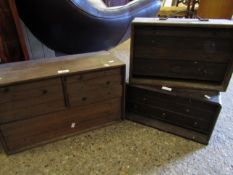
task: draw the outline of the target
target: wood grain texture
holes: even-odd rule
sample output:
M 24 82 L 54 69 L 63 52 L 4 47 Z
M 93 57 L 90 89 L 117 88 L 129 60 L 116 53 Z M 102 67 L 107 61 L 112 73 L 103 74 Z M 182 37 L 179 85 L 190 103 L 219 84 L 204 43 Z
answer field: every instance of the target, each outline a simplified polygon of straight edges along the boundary
M 10 64 L 3 64 L 0 75 L 5 78 L 1 79 L 0 96 L 0 138 L 6 152 L 10 154 L 18 152 L 59 138 L 97 128 L 124 119 L 125 81 L 125 64 L 115 58 L 107 52 L 96 53 L 70 56 L 47 60 L 39 60 Z M 8 76 L 10 80 L 4 79 Z

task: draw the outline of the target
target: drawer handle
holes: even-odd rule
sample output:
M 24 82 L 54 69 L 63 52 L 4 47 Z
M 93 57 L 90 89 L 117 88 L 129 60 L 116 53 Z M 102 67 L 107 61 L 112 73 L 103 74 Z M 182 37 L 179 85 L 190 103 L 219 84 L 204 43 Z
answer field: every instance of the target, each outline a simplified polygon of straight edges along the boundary
M 47 90 L 43 90 L 42 93 L 44 95 L 45 95 L 49 92 Z
M 87 97 L 84 97 L 83 96 L 82 101 L 86 101 L 87 99 Z
M 194 122 L 194 127 L 197 127 L 198 126 L 198 122 Z
M 109 84 L 112 82 L 108 81 L 106 83 L 107 85 L 111 85 Z
M 9 88 L 4 88 L 4 93 L 8 93 L 10 90 Z

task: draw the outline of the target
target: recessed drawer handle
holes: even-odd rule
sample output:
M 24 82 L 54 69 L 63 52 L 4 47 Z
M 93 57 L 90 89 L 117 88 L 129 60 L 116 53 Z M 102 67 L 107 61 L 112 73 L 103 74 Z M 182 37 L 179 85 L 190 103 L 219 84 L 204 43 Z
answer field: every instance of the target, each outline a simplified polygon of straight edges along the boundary
M 44 95 L 45 95 L 49 92 L 47 90 L 43 90 L 42 93 Z
M 11 90 L 8 88 L 4 88 L 4 91 L 2 92 L 7 93 Z
M 87 99 L 87 97 L 84 97 L 83 96 L 82 101 L 86 101 Z
M 106 83 L 107 85 L 111 85 L 109 84 L 112 82 L 108 81 Z

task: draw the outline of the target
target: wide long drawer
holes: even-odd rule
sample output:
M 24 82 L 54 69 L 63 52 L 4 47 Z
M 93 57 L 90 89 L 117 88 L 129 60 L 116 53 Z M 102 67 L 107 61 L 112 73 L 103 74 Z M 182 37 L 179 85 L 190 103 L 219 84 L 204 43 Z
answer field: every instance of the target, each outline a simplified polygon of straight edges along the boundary
M 226 72 L 225 72 L 228 66 L 226 63 L 220 63 L 208 62 L 200 61 L 202 62 L 194 61 L 172 60 L 173 59 L 168 60 L 162 59 L 164 60 L 157 59 L 159 60 L 152 59 L 148 59 L 138 58 L 133 60 L 133 68 L 132 73 L 134 77 L 140 76 L 156 78 L 168 78 L 179 79 L 198 80 L 202 80 L 200 81 L 206 80 L 214 82 L 221 82 L 224 78 Z
M 1 114 L 0 119 L 0 123 L 4 123 L 8 122 L 36 116 L 44 114 L 61 110 L 65 108 L 63 90 L 60 78 L 54 78 L 56 79 L 51 79 L 17 85 L 13 85 L 6 87 L 0 88 L 0 112 Z
M 120 97 L 115 99 L 110 100 L 100 103 L 96 103 L 91 105 L 87 105 L 82 107 L 70 108 L 67 110 L 34 118 L 30 119 L 3 125 L 0 127 L 4 139 L 8 149 L 9 153 L 13 153 L 25 149 L 34 145 L 48 140 L 78 132 L 82 132 L 88 130 L 99 127 L 105 124 L 120 120 L 122 113 L 121 101 Z
M 220 104 L 216 102 L 216 98 L 209 97 L 209 99 L 201 99 L 186 97 L 182 95 L 176 94 L 172 92 L 166 92 L 162 90 L 156 89 L 152 90 L 144 87 L 130 86 L 127 89 L 127 99 L 126 97 L 127 105 L 127 110 L 134 113 L 142 115 L 142 116 L 158 120 L 178 126 L 208 135 L 210 135 L 213 129 L 219 113 L 221 108 Z

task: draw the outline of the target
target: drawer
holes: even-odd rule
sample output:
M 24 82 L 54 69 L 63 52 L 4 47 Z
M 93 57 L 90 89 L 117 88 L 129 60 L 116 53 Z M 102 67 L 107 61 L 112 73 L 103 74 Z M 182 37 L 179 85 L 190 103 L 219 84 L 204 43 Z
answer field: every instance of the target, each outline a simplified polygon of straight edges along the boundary
M 233 38 L 232 34 L 233 30 L 233 29 L 229 28 L 221 28 L 197 27 L 189 27 L 185 26 L 180 27 L 176 26 L 151 26 L 147 25 L 143 26 L 142 24 L 138 25 L 133 24 L 134 32 L 134 36 L 135 38 L 139 36 L 142 37 L 154 36 L 159 37 L 159 36 L 166 37 L 172 37 L 172 36 L 188 38 L 187 37 L 207 38 L 221 38 L 226 39 Z
M 233 54 L 233 39 L 223 39 L 219 38 L 215 39 L 197 38 L 189 37 L 188 38 L 182 37 L 173 37 L 175 36 L 167 37 L 158 37 L 148 36 L 148 38 L 139 37 L 141 38 L 135 38 L 134 47 L 134 58 L 139 58 L 166 59 L 186 60 L 214 62 L 221 63 L 225 63 L 229 62 L 232 58 Z
M 110 70 L 100 71 L 93 73 L 89 73 L 81 75 L 76 75 L 69 77 L 66 78 L 67 86 L 68 98 L 71 106 L 80 105 L 84 105 L 94 103 L 96 102 L 105 100 L 118 97 L 122 97 L 123 91 L 123 76 L 121 73 L 121 69 L 117 68 L 119 69 L 114 69 Z
M 147 105 L 134 103 L 129 103 L 128 109 L 129 111 L 134 113 L 143 115 L 146 117 L 152 118 L 158 120 L 159 120 L 176 125 L 185 128 L 204 133 L 208 134 L 211 130 L 212 128 L 213 122 L 208 121 L 206 120 L 202 120 L 198 118 L 193 118 L 187 115 L 181 114 L 182 113 L 177 113 L 168 109 L 164 108 L 160 108 L 156 106 Z
M 122 80 L 122 69 L 120 68 L 113 68 L 115 69 L 110 69 L 98 71 L 88 72 L 90 73 L 85 73 L 69 76 L 66 79 L 67 84 L 69 84 L 76 83 L 74 84 L 86 83 L 87 85 L 91 85 L 95 84 L 97 85 L 105 82 L 110 81 L 114 82 L 115 81 L 120 83 Z
M 35 116 L 57 111 L 61 110 L 65 108 L 64 101 L 63 89 L 62 88 L 61 81 L 58 77 L 57 79 L 53 79 L 27 83 L 20 85 L 10 86 L 8 87 L 0 88 L 0 111 L 1 115 L 0 119 L 0 123 L 3 123 L 22 119 Z
M 187 97 L 171 92 L 165 92 L 162 90 L 155 89 L 151 90 L 144 87 L 129 86 L 127 89 L 127 95 L 126 99 L 127 103 L 127 110 L 134 113 L 141 114 L 143 116 L 152 118 L 183 127 L 204 133 L 210 133 L 214 126 L 219 113 L 221 109 L 221 105 L 219 103 L 219 99 L 216 98 L 216 94 L 213 98 L 205 99 L 204 98 L 200 99 Z
M 109 99 L 118 97 L 122 97 L 123 93 L 123 86 L 121 85 L 113 85 L 115 86 L 101 87 L 92 88 L 84 89 L 71 93 L 69 90 L 69 101 L 71 106 L 74 106 L 85 105 L 93 103 L 98 102 Z
M 109 100 L 104 102 L 98 103 L 93 104 L 82 107 L 73 108 L 69 108 L 67 111 L 63 111 L 38 117 L 31 119 L 16 122 L 3 125 L 1 125 L 1 131 L 5 141 L 10 153 L 12 153 L 42 142 L 59 137 L 68 135 L 74 133 L 81 132 L 95 128 L 99 127 L 112 122 L 121 120 L 121 101 L 120 97 L 115 99 Z
M 215 82 L 219 82 L 221 83 L 224 78 L 228 65 L 224 63 L 223 64 L 219 63 L 205 62 L 191 61 L 169 60 L 139 59 L 134 59 L 133 64 L 133 68 L 132 70 L 133 76 L 150 76 L 156 78 L 168 78 L 179 79 L 200 80 L 206 80 Z

